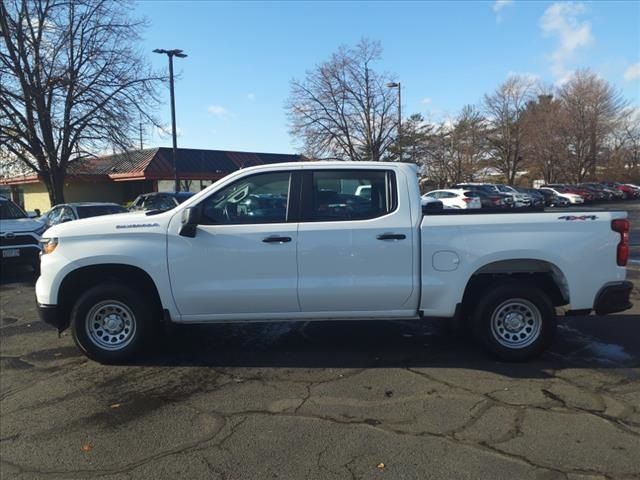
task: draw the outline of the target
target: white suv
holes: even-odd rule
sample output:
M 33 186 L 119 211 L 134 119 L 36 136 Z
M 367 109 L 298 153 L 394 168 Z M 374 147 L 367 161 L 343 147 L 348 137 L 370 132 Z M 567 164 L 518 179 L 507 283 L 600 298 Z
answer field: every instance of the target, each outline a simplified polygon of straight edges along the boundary
M 428 197 L 429 198 L 434 198 L 441 201 L 445 208 L 466 209 L 477 209 L 482 207 L 480 198 L 476 196 L 467 196 L 468 191 L 461 189 L 446 189 L 444 190 L 437 190 L 426 193 L 422 198 Z

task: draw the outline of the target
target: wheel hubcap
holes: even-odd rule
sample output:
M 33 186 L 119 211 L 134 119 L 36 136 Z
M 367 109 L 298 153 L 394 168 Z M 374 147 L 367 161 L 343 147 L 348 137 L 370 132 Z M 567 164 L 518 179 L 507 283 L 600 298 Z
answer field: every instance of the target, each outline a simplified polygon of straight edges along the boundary
M 94 344 L 102 349 L 113 351 L 121 349 L 130 343 L 134 336 L 136 328 L 136 320 L 130 308 L 125 304 L 116 300 L 106 300 L 95 305 L 88 313 L 85 320 L 86 332 L 88 337 Z
M 525 299 L 511 299 L 502 303 L 495 309 L 491 319 L 491 331 L 494 338 L 497 342 L 503 346 L 514 349 L 519 349 L 524 348 L 532 344 L 540 335 L 542 324 L 542 317 L 538 308 L 531 302 Z

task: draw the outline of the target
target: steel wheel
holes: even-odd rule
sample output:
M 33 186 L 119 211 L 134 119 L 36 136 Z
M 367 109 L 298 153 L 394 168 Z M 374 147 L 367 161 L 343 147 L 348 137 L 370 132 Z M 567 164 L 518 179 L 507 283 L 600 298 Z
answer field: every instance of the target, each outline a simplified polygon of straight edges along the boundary
M 491 318 L 491 332 L 495 340 L 502 346 L 512 349 L 521 349 L 527 347 L 536 341 L 540 335 L 542 327 L 542 316 L 539 309 L 531 302 L 525 299 L 509 299 L 500 304 L 494 311 Z
M 128 345 L 134 337 L 136 330 L 136 318 L 131 309 L 125 304 L 117 300 L 106 300 L 96 304 L 90 309 L 85 318 L 85 327 L 87 336 L 92 343 L 102 349 L 112 351 L 120 350 Z

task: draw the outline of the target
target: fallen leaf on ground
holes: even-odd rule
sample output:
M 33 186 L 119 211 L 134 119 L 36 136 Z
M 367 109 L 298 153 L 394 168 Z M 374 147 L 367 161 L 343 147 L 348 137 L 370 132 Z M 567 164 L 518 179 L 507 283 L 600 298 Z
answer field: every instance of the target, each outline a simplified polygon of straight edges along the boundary
M 92 450 L 93 449 L 93 445 L 90 443 L 86 443 L 88 444 L 83 445 L 80 450 L 83 452 L 88 452 Z

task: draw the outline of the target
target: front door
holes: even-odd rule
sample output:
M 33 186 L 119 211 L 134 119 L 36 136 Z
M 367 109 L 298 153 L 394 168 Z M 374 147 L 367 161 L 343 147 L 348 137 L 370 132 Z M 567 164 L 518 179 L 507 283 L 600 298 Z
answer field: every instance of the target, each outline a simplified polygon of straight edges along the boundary
M 174 222 L 181 222 L 178 214 L 173 220 L 168 239 L 168 262 L 173 295 L 183 320 L 250 319 L 259 314 L 268 318 L 280 313 L 298 312 L 296 251 L 298 238 L 296 220 L 291 216 L 290 193 L 292 174 L 288 171 L 255 174 L 242 178 L 212 194 L 201 202 L 203 218 L 194 238 L 179 236 Z

